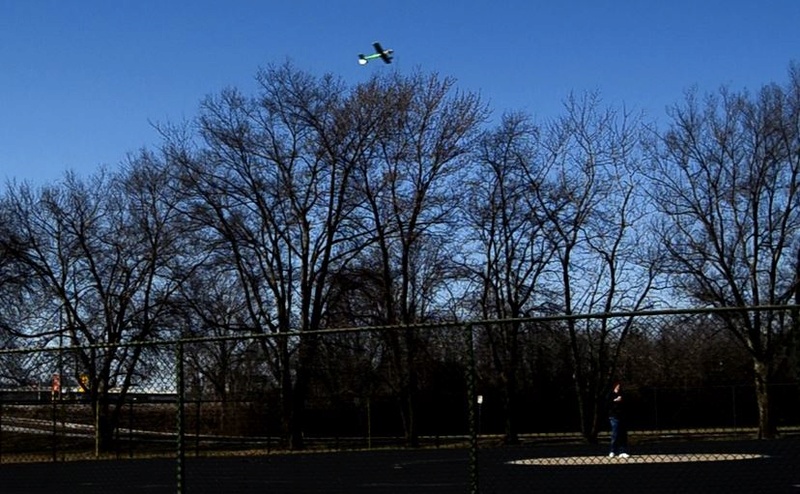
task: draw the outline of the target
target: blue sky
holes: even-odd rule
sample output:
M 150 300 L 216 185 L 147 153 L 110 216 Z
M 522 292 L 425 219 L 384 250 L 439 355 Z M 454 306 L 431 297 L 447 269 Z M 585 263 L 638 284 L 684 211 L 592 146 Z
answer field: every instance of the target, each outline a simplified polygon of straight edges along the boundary
M 354 85 L 379 70 L 424 71 L 455 78 L 460 89 L 479 93 L 495 112 L 520 109 L 541 120 L 557 116 L 568 93 L 598 90 L 606 103 L 644 112 L 649 119 L 664 121 L 666 106 L 680 101 L 685 90 L 693 86 L 706 93 L 724 84 L 754 90 L 769 82 L 785 83 L 789 62 L 800 62 L 800 1 L 637 0 L 530 0 L 492 1 L 406 0 L 393 2 L 350 0 L 222 1 L 190 0 L 0 0 L 0 180 L 28 181 L 37 184 L 59 179 L 67 169 L 88 175 L 102 166 L 115 167 L 131 152 L 158 145 L 159 137 L 151 123 L 181 122 L 195 117 L 201 98 L 232 85 L 251 93 L 255 86 L 253 78 L 259 67 L 291 61 L 297 68 L 319 75 L 331 73 Z M 372 63 L 363 68 L 355 62 L 358 52 L 368 52 L 376 39 L 397 52 L 394 65 Z

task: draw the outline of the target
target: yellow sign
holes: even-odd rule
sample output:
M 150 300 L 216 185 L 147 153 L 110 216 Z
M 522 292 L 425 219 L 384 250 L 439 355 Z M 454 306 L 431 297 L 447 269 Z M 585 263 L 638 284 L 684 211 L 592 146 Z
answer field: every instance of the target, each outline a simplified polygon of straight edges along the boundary
M 85 392 L 89 390 L 89 376 L 86 374 L 82 374 L 80 377 L 80 381 L 79 392 Z

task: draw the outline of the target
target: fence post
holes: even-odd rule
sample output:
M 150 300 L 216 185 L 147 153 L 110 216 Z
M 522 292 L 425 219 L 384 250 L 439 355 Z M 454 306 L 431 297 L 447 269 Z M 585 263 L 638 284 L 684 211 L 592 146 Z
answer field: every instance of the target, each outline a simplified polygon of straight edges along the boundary
M 185 453 L 184 448 L 184 345 L 183 340 L 177 341 L 176 358 L 176 399 L 177 403 L 176 428 L 177 449 L 176 454 L 176 485 L 178 494 L 183 493 L 183 481 Z
M 468 366 L 466 380 L 467 397 L 468 419 L 468 428 L 470 439 L 469 468 L 469 492 L 473 494 L 479 493 L 478 445 L 478 440 L 475 385 L 476 374 L 475 367 L 474 337 L 472 323 L 465 326 L 467 343 L 468 361 Z

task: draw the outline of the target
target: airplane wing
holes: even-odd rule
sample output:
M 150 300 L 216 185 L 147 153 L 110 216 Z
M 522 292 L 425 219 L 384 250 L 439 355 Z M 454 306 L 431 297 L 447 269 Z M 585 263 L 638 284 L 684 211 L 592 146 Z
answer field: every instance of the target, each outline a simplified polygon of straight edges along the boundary
M 377 53 L 386 64 L 391 63 L 391 56 L 392 50 L 384 50 L 379 42 L 372 43 Z

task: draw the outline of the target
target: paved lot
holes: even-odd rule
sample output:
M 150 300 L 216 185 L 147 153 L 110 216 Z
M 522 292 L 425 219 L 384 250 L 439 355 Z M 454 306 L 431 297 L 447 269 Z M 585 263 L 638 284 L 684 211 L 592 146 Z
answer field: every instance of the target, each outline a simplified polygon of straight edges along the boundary
M 529 492 L 566 493 L 790 493 L 800 494 L 800 439 L 786 439 L 773 441 L 712 441 L 651 443 L 638 446 L 630 460 L 604 458 L 602 446 L 578 445 L 532 445 L 482 450 L 479 455 L 480 493 L 525 493 Z M 468 450 L 439 450 L 350 452 L 278 455 L 231 458 L 187 458 L 181 488 L 186 493 L 398 493 L 470 493 Z M 0 494 L 70 493 L 139 494 L 176 493 L 178 481 L 175 460 L 137 460 L 26 464 L 0 464 Z

